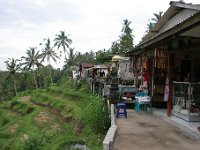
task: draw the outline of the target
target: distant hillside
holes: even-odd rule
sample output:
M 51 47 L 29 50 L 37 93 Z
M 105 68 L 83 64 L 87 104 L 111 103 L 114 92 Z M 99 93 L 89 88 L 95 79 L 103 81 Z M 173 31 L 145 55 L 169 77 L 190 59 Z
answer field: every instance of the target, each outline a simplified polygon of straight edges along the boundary
M 108 112 L 102 99 L 90 93 L 86 83 L 80 80 L 75 82 L 64 77 L 59 83 L 44 90 L 40 90 L 25 92 L 16 97 L 11 101 L 0 102 L 0 150 L 65 150 L 74 145 L 74 144 L 79 147 L 86 147 L 92 150 L 98 150 L 102 149 L 102 142 L 107 130 L 110 125 Z

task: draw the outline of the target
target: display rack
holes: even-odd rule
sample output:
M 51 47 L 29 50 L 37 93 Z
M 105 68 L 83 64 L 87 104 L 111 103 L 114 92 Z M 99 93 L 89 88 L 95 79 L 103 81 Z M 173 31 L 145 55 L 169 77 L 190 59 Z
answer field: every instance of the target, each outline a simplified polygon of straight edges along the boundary
M 172 107 L 172 111 L 173 115 L 183 119 L 187 121 L 200 121 L 200 83 L 182 82 L 175 82 L 174 80 L 173 85 L 173 96 Z
M 164 100 L 165 83 L 167 76 L 167 52 L 163 50 L 159 49 L 155 49 L 154 60 L 154 73 L 153 77 L 154 82 L 153 85 L 154 83 L 153 101 L 159 102 L 163 102 Z

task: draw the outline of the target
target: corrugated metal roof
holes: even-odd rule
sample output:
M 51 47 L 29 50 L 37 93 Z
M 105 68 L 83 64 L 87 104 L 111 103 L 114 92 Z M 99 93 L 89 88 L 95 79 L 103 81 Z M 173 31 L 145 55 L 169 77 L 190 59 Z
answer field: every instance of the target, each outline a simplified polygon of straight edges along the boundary
M 108 68 L 109 65 L 105 64 L 97 64 L 99 65 L 94 65 L 93 69 L 94 68 L 98 68 L 96 69 L 104 68 Z
M 140 45 L 137 46 L 132 52 L 134 51 L 139 53 L 144 52 L 144 51 L 146 47 L 156 43 L 168 37 L 176 34 L 177 32 L 180 35 L 184 34 L 186 36 L 192 35 L 190 36 L 193 37 L 197 37 L 193 35 L 190 34 L 193 34 L 192 33 L 196 35 L 198 32 L 196 34 L 195 31 L 199 29 L 200 31 L 200 24 L 199 26 L 200 20 L 200 12 L 197 12 L 197 13 L 190 17 L 186 20 L 176 25 L 172 28 L 162 33 L 157 36 L 154 37 L 145 42 Z M 195 28 L 195 30 L 194 31 L 193 29 Z M 129 52 L 130 54 L 131 52 L 131 51 Z M 200 33 L 199 36 L 200 38 Z M 140 50 L 142 49 L 143 51 Z M 188 30 L 185 30 L 186 29 Z
M 200 12 L 200 5 L 194 4 L 187 4 L 183 2 L 170 2 L 171 5 L 161 18 L 150 31 L 151 32 L 148 32 L 142 40 L 142 42 L 138 45 L 140 45 L 161 34 L 165 32 L 179 24 L 191 17 L 197 13 Z

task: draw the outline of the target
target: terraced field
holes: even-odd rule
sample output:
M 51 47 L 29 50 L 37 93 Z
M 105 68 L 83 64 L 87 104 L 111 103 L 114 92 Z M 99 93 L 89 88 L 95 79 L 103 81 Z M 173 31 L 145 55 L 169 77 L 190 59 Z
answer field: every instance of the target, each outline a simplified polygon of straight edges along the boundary
M 62 150 L 66 149 L 66 145 L 77 143 L 86 145 L 87 148 L 92 149 L 102 149 L 102 142 L 107 129 L 110 124 L 108 114 L 102 99 L 88 92 L 87 86 L 83 84 L 79 86 L 72 87 L 72 80 L 64 80 L 56 85 L 52 86 L 45 90 L 39 90 L 30 92 L 30 94 L 24 94 L 13 99 L 12 101 L 0 102 L 0 149 L 4 150 L 38 150 L 42 149 L 47 150 L 55 150 L 59 149 Z

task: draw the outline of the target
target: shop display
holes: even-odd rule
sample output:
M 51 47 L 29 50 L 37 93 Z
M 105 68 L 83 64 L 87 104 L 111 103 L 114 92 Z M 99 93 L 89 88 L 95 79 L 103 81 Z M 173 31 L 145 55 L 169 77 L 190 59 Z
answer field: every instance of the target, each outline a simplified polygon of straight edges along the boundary
M 163 50 L 155 50 L 155 62 L 154 63 L 155 67 L 159 68 L 163 68 L 161 69 L 166 68 L 167 68 L 167 52 Z
M 200 83 L 182 82 L 173 82 L 173 94 L 172 111 L 173 115 L 174 115 L 183 119 L 187 121 L 200 121 Z
M 153 79 L 154 83 L 153 90 L 154 88 L 153 95 L 153 100 L 159 102 L 157 101 L 161 102 L 164 101 L 165 89 L 166 85 L 165 83 L 167 76 L 167 52 L 163 50 L 159 49 L 155 49 L 154 58 L 154 72 Z

